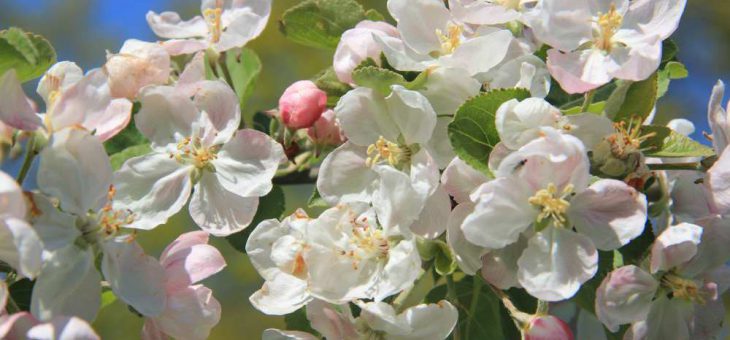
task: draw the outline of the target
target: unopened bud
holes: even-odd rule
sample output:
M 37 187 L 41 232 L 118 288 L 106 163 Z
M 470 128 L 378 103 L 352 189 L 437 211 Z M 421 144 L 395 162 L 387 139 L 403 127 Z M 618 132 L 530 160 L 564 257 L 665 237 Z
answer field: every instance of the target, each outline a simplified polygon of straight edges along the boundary
M 327 94 L 321 90 L 311 81 L 298 81 L 287 88 L 282 95 L 279 101 L 279 109 L 282 122 L 288 127 L 292 129 L 299 129 L 311 127 L 320 117 L 326 109 L 327 98 Z
M 528 340 L 573 340 L 574 338 L 573 333 L 565 322 L 554 316 L 548 315 L 537 316 L 532 319 L 523 332 L 523 339 Z
M 328 110 L 321 115 L 319 119 L 315 122 L 313 126 L 308 129 L 308 134 L 314 142 L 320 145 L 328 145 L 337 146 L 345 142 L 345 137 L 343 136 L 338 124 L 336 121 L 334 111 Z

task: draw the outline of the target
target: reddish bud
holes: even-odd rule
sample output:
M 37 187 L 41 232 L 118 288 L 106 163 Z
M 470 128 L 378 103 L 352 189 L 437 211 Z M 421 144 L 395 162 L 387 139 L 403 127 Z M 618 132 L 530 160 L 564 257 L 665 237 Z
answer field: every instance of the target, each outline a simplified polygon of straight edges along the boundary
M 574 338 L 573 333 L 565 322 L 556 317 L 549 315 L 537 316 L 532 319 L 527 327 L 523 332 L 523 340 L 573 340 Z
M 308 129 L 308 134 L 314 142 L 320 145 L 330 145 L 337 146 L 344 143 L 345 139 L 341 132 L 338 124 L 336 121 L 334 111 L 328 110 L 321 115 L 319 119 L 315 122 L 313 126 Z
M 288 127 L 292 129 L 299 129 L 311 127 L 326 109 L 327 97 L 326 93 L 318 88 L 312 81 L 298 81 L 287 88 L 282 95 L 279 101 L 279 109 L 282 122 Z

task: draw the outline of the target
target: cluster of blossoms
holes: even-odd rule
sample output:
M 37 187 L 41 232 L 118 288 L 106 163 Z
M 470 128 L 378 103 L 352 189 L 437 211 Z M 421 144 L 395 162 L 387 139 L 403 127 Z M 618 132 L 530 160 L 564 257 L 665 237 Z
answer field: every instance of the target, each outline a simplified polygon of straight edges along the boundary
M 669 38 L 678 25 L 687 0 L 387 0 L 391 21 L 351 0 L 305 1 L 284 13 L 281 30 L 295 42 L 334 50 L 332 67 L 311 79 L 295 82 L 284 91 L 276 109 L 253 113 L 243 109 L 258 73 L 256 53 L 243 47 L 265 29 L 272 6 L 269 0 L 202 0 L 201 15 L 185 21 L 175 12 L 147 13 L 148 24 L 163 42 L 128 41 L 99 68 L 84 73 L 75 63 L 63 61 L 45 70 L 36 90 L 44 102 L 45 114 L 21 89 L 28 70 L 0 69 L 0 130 L 4 161 L 26 150 L 22 168 L 14 178 L 0 171 L 0 258 L 4 280 L 0 284 L 0 337 L 14 339 L 98 339 L 89 325 L 100 312 L 102 291 L 112 295 L 144 320 L 143 339 L 206 339 L 221 317 L 221 307 L 210 289 L 199 282 L 226 268 L 222 254 L 208 243 L 209 237 L 226 237 L 246 255 L 265 282 L 248 300 L 267 315 L 299 314 L 311 324 L 264 330 L 263 339 L 535 339 L 716 339 L 728 333 L 722 296 L 730 286 L 730 154 L 730 119 L 722 104 L 725 86 L 720 81 L 712 92 L 709 107 L 711 149 L 689 138 L 695 127 L 683 118 L 655 126 L 656 102 L 684 69 Z M 155 260 L 135 240 L 179 214 L 187 214 L 201 230 L 181 234 Z M 308 205 L 284 215 L 278 186 L 294 183 L 316 183 Z M 13 284 L 33 284 L 29 306 L 22 308 L 14 301 Z M 25 182 L 29 173 L 36 177 L 37 188 Z M 28 172 L 37 155 L 37 172 Z

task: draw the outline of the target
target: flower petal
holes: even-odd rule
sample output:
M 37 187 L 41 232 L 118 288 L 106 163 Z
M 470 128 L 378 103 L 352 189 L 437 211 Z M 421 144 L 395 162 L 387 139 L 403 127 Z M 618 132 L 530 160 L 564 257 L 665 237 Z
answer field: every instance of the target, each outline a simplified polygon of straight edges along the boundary
M 204 286 L 200 285 L 193 285 L 195 286 L 186 287 L 168 296 L 164 312 L 159 316 L 153 319 L 156 324 L 163 333 L 171 337 L 178 339 L 208 339 L 211 329 L 220 322 L 221 310 L 220 304 L 213 296 L 211 290 Z
M 163 256 L 161 256 L 160 264 L 164 267 L 166 279 L 166 291 L 169 293 L 189 286 L 209 277 L 225 268 L 226 264 L 224 259 L 220 252 L 214 247 L 207 244 L 208 238 L 207 233 L 198 231 L 184 234 L 177 238 L 165 251 Z M 202 237 L 206 238 L 204 242 L 200 242 Z
M 356 145 L 350 142 L 346 142 L 328 155 L 322 163 L 317 180 L 317 189 L 324 200 L 331 204 L 335 204 L 339 202 L 350 202 L 355 201 L 366 202 L 370 202 L 372 193 L 376 190 L 377 186 L 376 180 L 379 176 L 372 168 L 366 165 L 367 154 L 366 147 Z
M 651 275 L 640 268 L 633 265 L 629 265 L 613 270 L 601 283 L 596 292 L 595 310 L 598 318 L 610 331 L 616 332 L 620 325 L 634 322 L 638 320 L 644 320 L 649 312 L 653 298 L 660 284 Z
M 305 305 L 312 299 L 307 289 L 307 282 L 299 279 L 293 276 L 279 271 L 263 284 L 262 288 L 257 291 L 249 297 L 249 300 L 256 309 L 268 315 L 285 315 L 293 312 Z
M 398 126 L 393 119 L 393 115 L 388 112 L 385 100 L 379 93 L 372 89 L 364 87 L 360 87 L 350 91 L 341 98 L 335 108 L 336 116 L 340 124 L 342 131 L 351 143 L 361 146 L 367 146 L 377 141 L 381 136 L 388 140 L 396 142 L 399 134 Z M 398 99 L 392 95 L 392 102 Z
M 697 225 L 686 223 L 682 223 L 677 225 L 668 227 L 657 237 L 651 249 L 651 261 L 650 265 L 652 274 L 661 271 L 668 271 L 686 263 L 696 255 L 700 241 L 702 237 L 703 229 Z
M 512 287 L 520 287 L 517 277 L 517 262 L 527 245 L 527 239 L 521 236 L 518 241 L 501 249 L 490 251 L 482 256 L 481 276 L 488 282 L 500 289 L 506 290 Z
M 460 269 L 468 275 L 475 275 L 482 265 L 482 255 L 486 253 L 487 249 L 480 247 L 469 242 L 465 238 L 461 226 L 465 218 L 472 213 L 474 208 L 470 201 L 458 205 L 449 216 L 446 239 L 448 244 L 454 253 L 456 261 Z
M 0 100 L 0 122 L 21 130 L 33 131 L 40 127 L 42 122 L 40 118 L 36 113 L 30 101 L 25 95 L 21 86 L 20 82 L 14 69 L 10 69 L 3 74 L 0 78 L 0 93 L 2 93 L 2 100 Z
M 401 135 L 407 145 L 414 144 L 426 144 L 431 138 L 437 121 L 436 115 L 427 98 L 421 94 L 417 92 L 409 90 L 399 85 L 392 85 L 392 93 L 385 100 L 387 111 L 399 130 L 399 138 Z
M 150 27 L 156 35 L 163 38 L 180 39 L 195 37 L 205 37 L 208 33 L 208 27 L 204 18 L 197 16 L 188 21 L 183 21 L 180 17 L 178 13 L 172 12 L 163 12 L 159 14 L 149 11 L 146 15 L 146 19 Z
M 215 236 L 224 237 L 245 229 L 250 224 L 254 217 L 258 206 L 259 201 L 259 197 L 242 197 L 226 189 L 215 174 L 206 173 L 201 177 L 200 181 L 196 186 L 190 202 L 189 209 L 191 217 L 200 228 Z
M 216 177 L 224 187 L 242 197 L 259 197 L 268 194 L 272 187 L 272 180 L 279 165 L 285 158 L 282 146 L 266 134 L 252 129 L 238 130 L 230 142 L 226 143 L 218 154 L 218 158 L 212 162 L 216 170 Z
M 448 222 L 449 215 L 451 211 L 451 201 L 449 196 L 440 185 L 433 194 L 429 196 L 417 220 L 410 227 L 411 231 L 418 235 L 428 239 L 434 239 L 441 235 L 446 229 Z
M 417 51 L 421 54 L 428 54 L 434 51 L 440 51 L 441 43 L 435 31 L 439 30 L 446 33 L 447 24 L 451 16 L 448 9 L 445 7 L 443 2 L 436 0 L 389 0 L 387 4 L 388 10 L 398 23 L 397 27 L 405 42 L 413 49 Z
M 101 338 L 86 321 L 76 317 L 60 316 L 52 318 L 49 322 L 36 325 L 27 331 L 27 337 L 30 339 L 45 340 L 97 340 Z
M 4 215 L 19 218 L 24 218 L 27 212 L 27 207 L 23 193 L 21 188 L 13 178 L 4 172 L 0 171 L 0 215 Z
M 23 220 L 12 217 L 0 219 L 0 260 L 15 268 L 21 276 L 31 279 L 35 278 L 41 270 L 43 245 L 39 237 L 32 226 Z
M 142 89 L 137 95 L 142 108 L 135 116 L 135 124 L 139 131 L 150 140 L 153 147 L 159 146 L 163 147 L 172 143 L 177 143 L 180 138 L 191 136 L 193 123 L 198 119 L 198 110 L 190 99 L 185 94 L 173 87 L 165 86 L 151 86 Z

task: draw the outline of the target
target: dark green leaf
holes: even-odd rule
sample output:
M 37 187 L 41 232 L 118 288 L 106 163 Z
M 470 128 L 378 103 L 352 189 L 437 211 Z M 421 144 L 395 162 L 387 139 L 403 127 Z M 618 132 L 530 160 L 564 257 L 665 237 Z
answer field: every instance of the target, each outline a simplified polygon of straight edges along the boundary
M 662 54 L 663 52 L 662 58 L 662 62 L 665 63 L 675 59 L 679 51 L 679 48 L 677 44 L 671 39 L 667 39 L 663 41 Z
M 10 69 L 15 69 L 19 80 L 23 82 L 39 77 L 56 62 L 56 52 L 47 40 L 39 35 L 31 33 L 27 33 L 20 29 L 15 27 L 0 31 L 0 76 Z
M 495 114 L 500 105 L 508 100 L 515 99 L 521 100 L 530 97 L 529 91 L 522 89 L 508 89 L 506 90 L 494 90 L 470 99 L 459 108 L 453 120 L 448 127 L 448 133 L 451 144 L 459 158 L 463 160 L 476 169 L 489 174 L 488 162 L 489 156 L 494 146 L 500 141 L 495 124 Z
M 308 46 L 327 49 L 336 49 L 342 33 L 366 18 L 366 13 L 362 6 L 355 0 L 306 0 L 291 8 L 284 13 L 279 25 L 284 36 L 297 43 Z
M 285 210 L 285 198 L 284 193 L 281 187 L 275 185 L 267 195 L 260 198 L 257 212 L 250 225 L 243 230 L 227 237 L 226 238 L 231 245 L 238 251 L 245 253 L 245 246 L 248 238 L 251 233 L 257 226 L 261 222 L 267 219 L 279 219 Z
M 17 306 L 20 311 L 30 311 L 31 298 L 34 285 L 34 282 L 27 279 L 22 279 L 9 286 L 10 297 Z
M 641 121 L 648 117 L 656 104 L 658 91 L 658 75 L 655 73 L 647 79 L 639 82 L 621 81 L 616 89 L 609 98 L 606 104 L 605 111 L 608 117 L 617 122 L 622 121 L 628 122 L 633 119 L 641 119 Z
M 306 315 L 306 307 L 303 307 L 292 313 L 285 315 L 284 318 L 287 330 L 304 332 L 312 334 L 320 334 L 310 326 L 311 324 Z
M 114 154 L 110 156 L 111 165 L 114 170 L 119 170 L 126 161 L 132 158 L 144 155 L 150 153 L 152 150 L 149 144 L 145 143 L 146 144 L 137 145 L 129 147 L 120 152 Z

